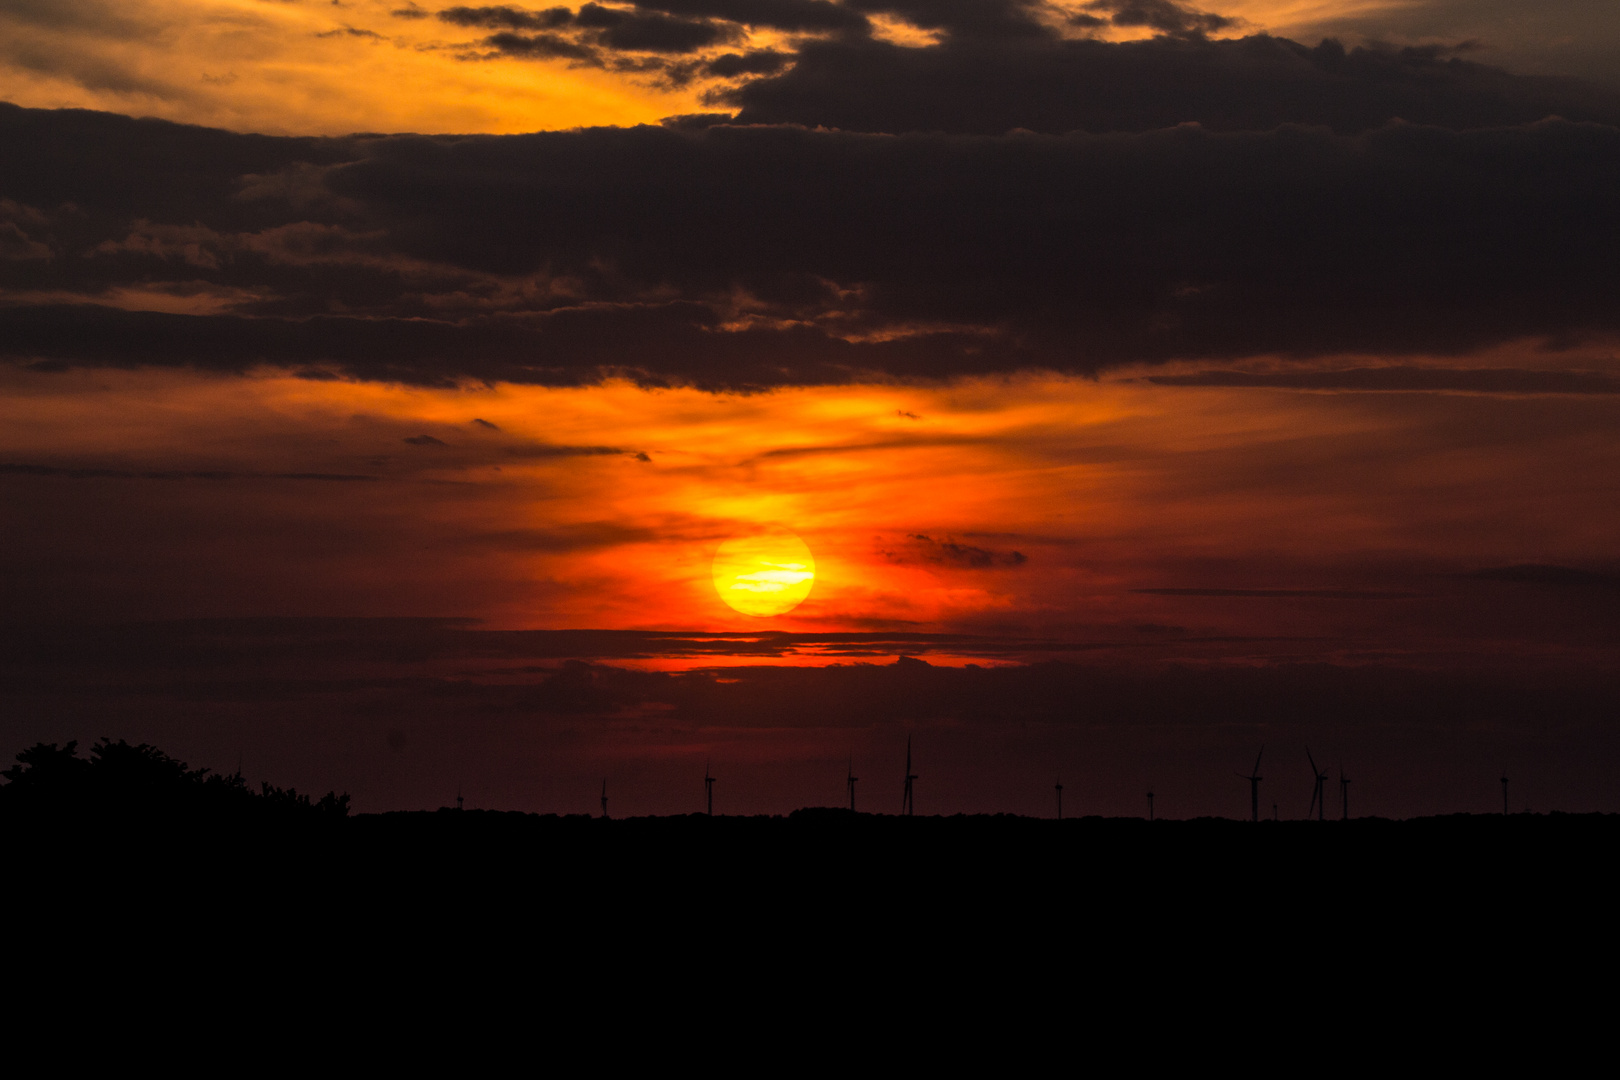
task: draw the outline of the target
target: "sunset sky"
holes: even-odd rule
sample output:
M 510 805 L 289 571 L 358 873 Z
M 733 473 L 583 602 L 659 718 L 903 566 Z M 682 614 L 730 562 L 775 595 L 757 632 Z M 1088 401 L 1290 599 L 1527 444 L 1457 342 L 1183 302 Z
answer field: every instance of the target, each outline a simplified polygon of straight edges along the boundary
M 332 0 L 0 0 L 0 312 L 0 749 L 104 735 L 151 742 L 197 765 L 353 796 L 358 810 L 469 806 L 591 813 L 606 777 L 615 815 L 698 811 L 712 765 L 717 813 L 775 813 L 841 802 L 852 763 L 862 809 L 897 812 L 907 737 L 917 749 L 917 811 L 1050 813 L 1059 776 L 1067 813 L 1134 814 L 1247 816 L 1246 772 L 1264 743 L 1262 804 L 1298 818 L 1312 793 L 1305 753 L 1351 777 L 1351 812 L 1391 815 L 1499 809 L 1503 769 L 1517 810 L 1620 810 L 1620 7 L 1607 0 L 1238 1 L 1208 10 L 1161 0 L 672 0 L 543 8 Z M 724 541 L 790 529 L 814 556 L 810 594 L 784 615 L 748 616 L 723 602 L 712 568 Z

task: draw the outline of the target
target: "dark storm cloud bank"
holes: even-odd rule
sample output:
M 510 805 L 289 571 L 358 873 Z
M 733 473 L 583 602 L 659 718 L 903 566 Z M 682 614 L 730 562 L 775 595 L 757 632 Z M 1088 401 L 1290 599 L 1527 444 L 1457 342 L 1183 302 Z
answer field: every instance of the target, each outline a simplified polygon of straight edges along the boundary
M 1265 129 L 1286 123 L 1325 125 L 1345 134 L 1368 130 L 1398 117 L 1409 122 L 1458 128 L 1528 123 L 1552 114 L 1613 123 L 1620 103 L 1615 93 L 1567 80 L 1525 78 L 1457 58 L 1436 49 L 1344 48 L 1332 40 L 1313 47 L 1265 35 L 1217 42 L 1197 36 L 1166 36 L 1130 43 L 1010 37 L 988 41 L 954 39 L 938 48 L 914 49 L 870 39 L 812 42 L 800 46 L 792 69 L 715 94 L 715 100 L 739 108 L 738 122 L 815 124 L 857 131 L 940 131 L 1000 134 L 1017 128 L 1054 133 L 1073 131 L 1143 131 L 1192 121 L 1219 130 Z
M 467 378 L 568 385 L 618 371 L 646 381 L 736 387 L 958 375 L 1037 368 L 1088 374 L 1119 362 L 1277 355 L 1458 353 L 1521 337 L 1571 341 L 1620 329 L 1620 129 L 1565 120 L 1463 132 L 1400 123 L 1353 136 L 1297 127 L 1225 133 L 1194 127 L 1121 135 L 873 135 L 783 127 L 595 129 L 524 136 L 273 139 L 95 114 L 0 108 L 0 207 L 9 257 L 0 258 L 0 356 L 37 366 L 187 366 L 236 372 L 256 365 L 431 385 Z M 219 298 L 211 315 L 131 310 L 130 289 Z

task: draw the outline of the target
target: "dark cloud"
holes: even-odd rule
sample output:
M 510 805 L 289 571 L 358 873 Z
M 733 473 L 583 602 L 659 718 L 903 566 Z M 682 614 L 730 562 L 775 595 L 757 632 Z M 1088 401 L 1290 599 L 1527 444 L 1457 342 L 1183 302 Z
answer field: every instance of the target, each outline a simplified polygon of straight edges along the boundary
M 349 27 L 343 27 L 332 31 L 319 32 L 315 36 L 319 38 L 327 38 L 339 36 L 346 36 L 364 38 L 382 41 L 389 40 L 385 36 L 369 29 Z
M 32 40 L 31 36 L 14 36 L 0 31 L 0 63 L 10 70 L 25 72 L 74 83 L 88 90 L 115 94 L 148 96 L 167 103 L 182 103 L 194 97 L 194 87 L 150 76 L 138 63 L 78 47 L 71 39 L 61 42 Z M 8 29 L 0 21 L 0 30 Z
M 1045 17 L 1051 10 L 1038 0 L 846 0 L 847 6 L 864 13 L 897 16 L 907 23 L 925 30 L 942 32 L 949 41 L 1003 42 L 1009 40 L 1054 40 L 1057 36 Z
M 1571 118 L 1612 118 L 1620 112 L 1614 96 L 1566 81 L 1524 79 L 1459 59 L 1457 47 L 1421 43 L 1400 49 L 1367 43 L 1348 51 L 1331 39 L 1315 49 L 1262 35 L 1238 41 L 1211 41 L 1208 34 L 1233 31 L 1242 21 L 1169 0 L 1097 0 L 1079 11 L 1026 0 L 867 0 L 839 5 L 815 0 L 664 0 L 627 6 L 532 9 L 508 5 L 447 7 L 436 16 L 451 25 L 499 31 L 467 57 L 556 59 L 650 73 L 683 84 L 702 74 L 726 79 L 757 76 L 747 87 L 715 90 L 715 100 L 740 107 L 745 122 L 788 122 L 876 131 L 1139 130 L 1189 121 L 1226 129 L 1273 126 L 1285 122 L 1328 124 L 1344 132 L 1368 130 L 1392 119 L 1457 126 L 1526 122 L 1554 113 Z M 743 39 L 745 26 L 816 33 L 781 56 L 710 58 L 712 70 L 666 66 L 657 55 L 685 55 Z M 893 17 L 941 36 L 932 47 L 901 46 L 873 38 L 867 15 Z M 1119 43 L 1063 36 L 1057 26 L 1085 29 L 1106 26 L 1153 29 L 1154 41 Z M 605 60 L 595 50 L 656 55 Z
M 576 385 L 615 371 L 646 382 L 738 387 L 845 381 L 878 373 L 907 379 L 1035 368 L 1084 373 L 1131 361 L 1268 356 L 1456 354 L 1524 337 L 1565 343 L 1620 330 L 1620 271 L 1608 241 L 1620 228 L 1620 130 L 1562 120 L 1471 131 L 1397 123 L 1354 136 L 1298 127 L 1226 132 L 1188 126 L 1131 135 L 870 135 L 789 127 L 688 126 L 599 129 L 517 136 L 294 139 L 242 135 L 89 113 L 0 108 L 0 185 L 7 250 L 52 257 L 0 259 L 0 289 L 20 294 L 0 311 L 0 356 L 41 367 L 187 365 L 237 372 L 259 365 L 442 386 L 464 379 Z M 1528 392 L 1603 392 L 1607 378 L 1581 373 L 1414 375 L 1399 365 L 1362 374 L 1297 374 L 1298 385 L 1460 386 Z M 216 315 L 183 315 L 95 306 L 110 291 L 131 288 L 227 298 Z M 1169 379 L 1243 382 L 1266 377 L 1227 374 Z M 29 294 L 81 302 L 28 303 Z
M 643 11 L 656 11 L 683 17 L 718 19 L 753 27 L 762 27 L 787 31 L 826 31 L 863 32 L 869 27 L 868 20 L 850 5 L 833 3 L 826 0 L 644 0 L 634 6 Z
M 475 418 L 470 422 L 487 430 L 496 431 L 501 430 L 497 424 L 480 418 Z
M 476 620 L 449 618 L 237 618 L 184 620 L 88 630 L 82 634 L 40 632 L 26 647 L 8 652 L 0 663 L 53 664 L 84 660 L 109 667 L 145 667 L 159 654 L 215 654 L 221 646 L 242 644 L 236 659 L 245 662 L 268 659 L 298 662 L 321 657 L 329 661 L 393 659 L 397 661 L 472 660 L 539 661 L 569 659 L 600 661 L 705 657 L 783 657 L 815 654 L 828 647 L 877 656 L 945 654 L 999 656 L 1084 649 L 1095 643 L 963 634 L 903 632 L 663 631 L 590 629 L 497 631 L 478 628 Z M 500 533 L 472 537 L 475 541 L 549 550 L 569 550 L 645 541 L 651 535 L 608 522 L 542 532 Z M 0 628 L 0 640 L 30 637 L 27 627 Z
M 1540 564 L 1521 564 L 1512 566 L 1482 569 L 1466 576 L 1478 580 L 1507 582 L 1583 590 L 1620 591 L 1620 577 L 1610 574 L 1556 565 Z
M 1193 122 L 1218 130 L 1264 130 L 1288 123 L 1328 126 L 1344 134 L 1370 130 L 1397 118 L 1413 123 L 1462 128 L 1528 123 L 1553 115 L 1613 123 L 1620 115 L 1620 95 L 1567 81 L 1520 77 L 1423 48 L 1344 48 L 1332 40 L 1313 48 L 1264 35 L 1229 41 L 1179 35 L 1122 43 L 1036 36 L 908 48 L 872 38 L 804 42 L 789 70 L 716 95 L 739 110 L 738 122 L 819 125 L 859 131 L 942 131 L 999 134 L 1018 128 L 1049 133 L 1143 131 Z
M 1183 37 L 1200 37 L 1239 25 L 1241 20 L 1202 11 L 1167 0 L 1092 0 L 1083 5 L 1084 11 L 1108 15 L 1105 21 L 1119 27 L 1146 27 L 1167 35 Z M 1070 20 L 1077 25 L 1096 25 L 1103 21 L 1096 15 L 1077 15 Z
M 437 18 L 442 21 L 464 27 L 515 30 L 551 30 L 571 25 L 575 19 L 572 10 L 565 7 L 557 7 L 536 11 L 508 6 L 474 7 L 461 6 L 438 11 Z
M 579 27 L 600 31 L 598 41 L 612 49 L 668 53 L 686 53 L 738 39 L 741 35 L 735 27 L 713 21 L 679 18 L 658 13 L 630 13 L 588 2 L 580 7 L 574 18 Z
M 1576 75 L 1614 85 L 1620 84 L 1620 8 L 1603 0 L 1545 0 L 1530 6 L 1514 0 L 1419 0 L 1404 3 L 1367 5 L 1321 5 L 1288 27 L 1289 36 L 1312 41 L 1325 37 L 1420 44 L 1439 42 L 1470 42 L 1488 62 L 1526 73 Z
M 454 25 L 502 31 L 483 40 L 483 45 L 505 55 L 547 59 L 596 60 L 593 46 L 617 51 L 683 54 L 738 40 L 743 34 L 735 24 L 700 18 L 683 18 L 657 11 L 629 11 L 588 2 L 575 11 L 562 6 L 538 11 L 508 6 L 480 7 L 454 7 L 440 11 L 437 18 Z M 552 32 L 567 29 L 584 32 L 581 41 Z M 515 31 L 545 31 L 528 37 Z
M 654 542 L 662 538 L 657 531 L 604 521 L 560 526 L 544 529 L 500 530 L 456 537 L 456 545 L 485 546 L 505 551 L 561 553 L 594 550 L 626 544 Z
M 1017 568 L 1028 562 L 1027 556 L 1016 550 L 1001 551 L 958 543 L 950 538 L 937 539 L 925 534 L 911 534 L 906 537 L 907 545 L 900 549 L 883 553 L 893 562 L 945 565 L 960 569 Z
M 968 343 L 940 334 L 893 342 L 853 344 L 813 328 L 718 332 L 714 313 L 701 305 L 647 305 L 623 309 L 557 312 L 529 322 L 426 323 L 416 320 L 317 317 L 305 320 L 174 315 L 90 306 L 0 307 L 0 357 L 22 359 L 38 370 L 64 370 L 77 366 L 134 367 L 182 365 L 242 373 L 262 363 L 321 378 L 328 364 L 350 378 L 448 387 L 465 378 L 560 386 L 585 385 L 615 372 L 654 386 L 669 380 L 714 389 L 850 381 L 859 373 L 891 370 L 926 376 L 985 369 Z M 627 369 L 625 357 L 661 357 L 659 361 Z
M 566 59 L 594 65 L 601 63 L 600 57 L 594 49 L 558 35 L 546 33 L 531 35 L 526 35 L 510 32 L 502 32 L 483 39 L 482 45 L 492 50 L 494 55 L 503 55 L 522 58 L 543 59 Z
M 247 480 L 282 480 L 336 482 L 368 482 L 380 479 L 373 475 L 306 472 L 268 473 L 222 470 L 135 470 L 94 467 L 71 467 L 13 463 L 0 463 L 0 476 L 19 476 L 81 480 L 197 480 L 220 481 Z
M 13 260 L 29 260 L 48 259 L 54 254 L 43 233 L 48 226 L 48 218 L 38 210 L 0 198 L 0 259 Z
M 620 448 L 601 446 L 579 446 L 548 444 L 527 444 L 520 446 L 507 447 L 505 451 L 508 455 L 523 459 L 539 460 L 568 457 L 615 456 L 630 453 Z
M 161 25 L 132 19 L 125 5 L 99 0 L 6 0 L 0 7 L 0 19 L 56 30 L 67 30 L 117 38 L 135 38 L 153 35 L 161 31 Z
M 1502 394 L 1620 394 L 1620 378 L 1601 372 L 1494 368 L 1432 368 L 1392 365 L 1383 367 L 1314 371 L 1274 371 L 1270 372 L 1208 371 L 1179 375 L 1146 375 L 1145 380 L 1159 385 L 1390 392 L 1449 392 Z
M 1134 593 L 1152 595 L 1186 597 L 1277 599 L 1310 599 L 1364 601 L 1375 600 L 1404 600 L 1416 598 L 1421 594 L 1410 592 L 1351 589 L 1294 589 L 1284 588 L 1262 589 L 1177 587 L 1133 589 Z
M 525 442 L 500 446 L 497 451 L 486 446 L 471 451 L 477 459 L 487 461 L 509 459 L 537 461 L 568 458 L 615 456 L 634 456 L 646 460 L 645 456 L 618 447 Z M 402 438 L 403 443 L 424 448 L 460 449 L 432 435 L 424 433 Z M 472 423 L 492 431 L 500 431 L 498 427 L 486 421 L 474 419 Z M 465 453 L 456 458 L 465 465 Z M 498 453 L 499 457 L 491 456 Z
M 709 74 L 723 79 L 744 75 L 774 74 L 791 62 L 791 54 L 772 50 L 757 50 L 742 54 L 724 54 L 708 62 L 703 69 Z

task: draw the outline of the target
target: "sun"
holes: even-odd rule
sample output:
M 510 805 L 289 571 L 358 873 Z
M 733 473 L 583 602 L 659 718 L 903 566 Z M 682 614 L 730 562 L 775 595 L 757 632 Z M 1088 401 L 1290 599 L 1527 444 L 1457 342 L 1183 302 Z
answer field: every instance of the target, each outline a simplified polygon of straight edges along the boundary
M 809 548 L 799 536 L 785 528 L 773 528 L 727 540 L 721 544 L 713 560 L 713 581 L 720 598 L 736 611 L 753 616 L 766 617 L 784 614 L 794 609 L 809 595 L 815 580 L 815 563 Z

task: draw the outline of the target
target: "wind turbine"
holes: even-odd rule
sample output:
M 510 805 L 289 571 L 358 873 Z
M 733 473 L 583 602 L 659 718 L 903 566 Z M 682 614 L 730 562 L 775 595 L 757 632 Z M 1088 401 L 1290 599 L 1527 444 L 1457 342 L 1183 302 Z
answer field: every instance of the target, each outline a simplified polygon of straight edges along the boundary
M 912 740 L 908 736 L 906 759 L 905 779 L 903 795 L 902 810 L 902 816 L 913 816 L 914 812 L 913 789 L 914 780 L 919 777 L 912 773 Z
M 1250 775 L 1236 774 L 1241 778 L 1249 780 L 1251 787 L 1251 806 L 1252 820 L 1258 823 L 1258 785 L 1263 778 L 1258 774 L 1258 766 L 1263 756 L 1264 746 L 1262 746 Z
M 849 801 L 849 807 L 852 812 L 856 810 L 855 799 L 855 794 L 856 784 L 859 778 L 853 775 L 853 763 L 851 756 L 847 771 L 846 784 Z
M 1345 774 L 1341 763 L 1339 770 L 1339 783 L 1341 790 L 1342 812 L 1341 820 L 1348 821 L 1348 787 L 1351 781 Z
M 1307 746 L 1307 757 L 1312 769 L 1314 780 L 1312 800 L 1306 816 L 1308 820 L 1311 810 L 1316 810 L 1319 822 L 1324 819 L 1325 801 L 1325 782 L 1327 775 L 1316 766 Z
M 1054 786 L 1056 794 L 1057 810 L 1057 819 L 1062 821 L 1062 797 L 1063 785 L 1059 776 Z
M 1503 774 L 1500 778 L 1500 782 L 1502 786 L 1503 800 L 1503 813 L 1505 817 L 1509 814 L 1508 791 L 1509 780 L 1504 767 Z
M 1151 791 L 1145 793 L 1148 801 L 1149 817 L 1150 822 L 1154 820 L 1154 793 Z
M 601 815 L 603 819 L 608 819 L 608 806 L 607 781 L 604 777 L 602 784 L 602 791 L 600 799 L 601 807 Z
M 712 817 L 713 791 L 713 786 L 717 779 L 712 776 L 710 772 L 710 763 L 706 762 L 705 775 L 704 781 L 706 790 L 707 808 L 707 814 Z

